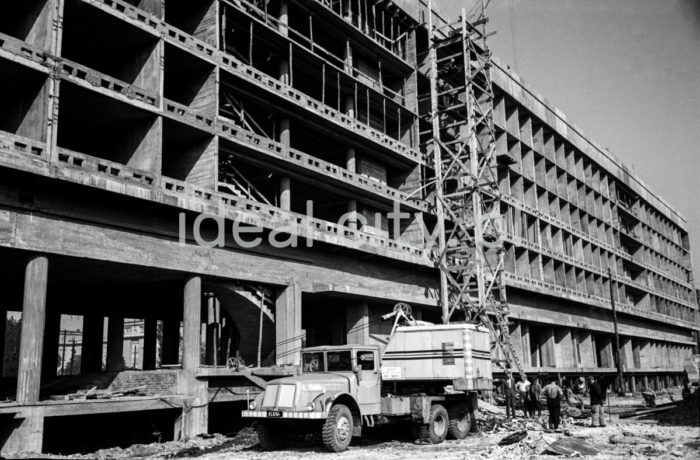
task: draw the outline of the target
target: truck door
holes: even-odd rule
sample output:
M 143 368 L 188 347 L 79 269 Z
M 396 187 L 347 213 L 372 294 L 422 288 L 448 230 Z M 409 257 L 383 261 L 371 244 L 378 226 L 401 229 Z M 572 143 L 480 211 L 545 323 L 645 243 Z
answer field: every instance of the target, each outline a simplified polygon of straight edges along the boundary
M 380 412 L 380 382 L 378 370 L 377 352 L 372 350 L 357 350 L 357 365 L 361 367 L 358 377 L 358 403 L 363 406 L 363 413 L 368 414 L 375 414 Z

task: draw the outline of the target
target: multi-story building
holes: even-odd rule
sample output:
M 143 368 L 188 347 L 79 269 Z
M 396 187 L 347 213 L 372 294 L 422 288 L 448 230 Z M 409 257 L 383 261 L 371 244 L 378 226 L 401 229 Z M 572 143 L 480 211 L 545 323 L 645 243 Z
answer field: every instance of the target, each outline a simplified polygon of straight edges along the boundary
M 358 0 L 27 0 L 3 2 L 0 10 L 0 270 L 6 293 L 0 308 L 23 312 L 18 376 L 3 378 L 2 392 L 12 400 L 0 406 L 8 427 L 3 453 L 55 448 L 63 416 L 74 422 L 100 414 L 174 412 L 176 437 L 204 432 L 218 405 L 246 399 L 240 378 L 222 366 L 236 358 L 250 364 L 294 364 L 301 346 L 345 342 L 384 343 L 389 327 L 378 319 L 398 302 L 406 302 L 425 320 L 439 321 L 439 273 L 426 241 L 434 237 L 435 211 L 432 160 L 426 144 L 430 131 L 426 7 L 419 2 Z M 513 321 L 512 338 L 528 372 L 555 372 L 566 375 L 615 373 L 610 296 L 615 298 L 628 389 L 677 383 L 698 326 L 686 221 L 607 151 L 599 147 L 508 68 L 494 59 L 492 72 L 502 208 L 507 225 L 505 282 Z M 61 380 L 61 388 L 124 382 L 142 385 L 149 396 L 134 400 L 47 401 L 54 385 L 61 314 L 83 316 L 81 375 Z M 144 320 L 141 371 L 123 371 L 124 318 Z M 107 373 L 101 373 L 105 347 Z

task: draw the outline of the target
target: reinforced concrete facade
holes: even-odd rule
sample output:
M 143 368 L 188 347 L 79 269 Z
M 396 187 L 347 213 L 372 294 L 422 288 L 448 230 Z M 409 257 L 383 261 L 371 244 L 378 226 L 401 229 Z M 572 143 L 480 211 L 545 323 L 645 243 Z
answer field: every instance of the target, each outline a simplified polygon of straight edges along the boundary
M 151 420 L 181 438 L 217 429 L 223 416 L 239 409 L 255 386 L 225 366 L 233 358 L 251 365 L 294 364 L 303 344 L 384 343 L 391 327 L 378 319 L 398 302 L 410 303 L 419 318 L 439 322 L 439 272 L 426 242 L 435 234 L 434 174 L 428 147 L 431 141 L 426 8 L 421 2 L 358 0 L 21 0 L 0 4 L 0 274 L 3 312 L 21 312 L 21 332 L 2 341 L 6 360 L 14 348 L 17 371 L 3 370 L 0 390 L 10 401 L 0 404 L 4 456 L 23 451 L 66 450 L 60 439 L 66 418 L 88 429 L 106 416 Z M 499 186 L 507 232 L 505 280 L 513 322 L 510 333 L 527 371 L 570 375 L 615 373 L 610 294 L 617 304 L 622 360 L 629 390 L 678 384 L 699 324 L 686 221 L 613 156 L 590 139 L 504 65 L 493 60 Z M 56 376 L 61 314 L 83 317 L 80 376 Z M 142 370 L 124 370 L 124 323 L 132 319 L 143 321 Z M 94 386 L 113 389 L 143 387 L 147 397 L 95 401 L 49 398 Z M 132 422 L 131 440 L 150 428 Z

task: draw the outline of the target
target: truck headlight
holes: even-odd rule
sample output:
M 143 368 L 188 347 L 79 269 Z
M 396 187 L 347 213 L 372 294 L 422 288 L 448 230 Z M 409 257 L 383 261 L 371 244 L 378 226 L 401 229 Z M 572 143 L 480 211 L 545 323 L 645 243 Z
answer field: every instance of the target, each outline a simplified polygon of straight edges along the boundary
M 315 407 L 315 406 L 314 402 L 309 402 L 307 406 L 308 411 L 314 411 Z
M 251 401 L 249 404 L 249 410 L 255 410 L 256 406 L 256 402 L 255 401 Z

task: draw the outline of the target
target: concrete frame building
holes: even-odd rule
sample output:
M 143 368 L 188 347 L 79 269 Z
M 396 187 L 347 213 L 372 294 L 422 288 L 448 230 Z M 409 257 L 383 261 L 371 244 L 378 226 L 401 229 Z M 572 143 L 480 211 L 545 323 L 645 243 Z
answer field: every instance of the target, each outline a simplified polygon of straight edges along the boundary
M 390 327 L 378 320 L 397 302 L 408 302 L 422 319 L 439 322 L 437 267 L 425 244 L 435 228 L 433 173 L 427 147 L 430 137 L 426 6 L 417 1 L 333 0 L 26 0 L 1 2 L 0 13 L 0 277 L 4 293 L 0 310 L 23 312 L 17 376 L 3 376 L 1 390 L 11 401 L 1 404 L 3 454 L 56 449 L 62 421 L 158 413 L 174 427 L 174 438 L 215 430 L 217 416 L 236 409 L 254 387 L 224 366 L 233 357 L 250 364 L 294 364 L 303 345 L 384 342 Z M 617 305 L 623 364 L 629 390 L 677 384 L 693 348 L 698 319 L 686 220 L 608 152 L 601 148 L 503 64 L 495 60 L 492 72 L 502 208 L 507 228 L 505 280 L 512 317 L 511 336 L 528 372 L 552 372 L 567 376 L 615 373 L 610 292 Z M 81 375 L 59 379 L 55 374 L 61 315 L 83 315 Z M 47 397 L 91 387 L 146 387 L 146 398 L 55 402 Z M 121 370 L 125 318 L 144 320 L 142 371 Z M 107 372 L 101 372 L 105 336 Z

